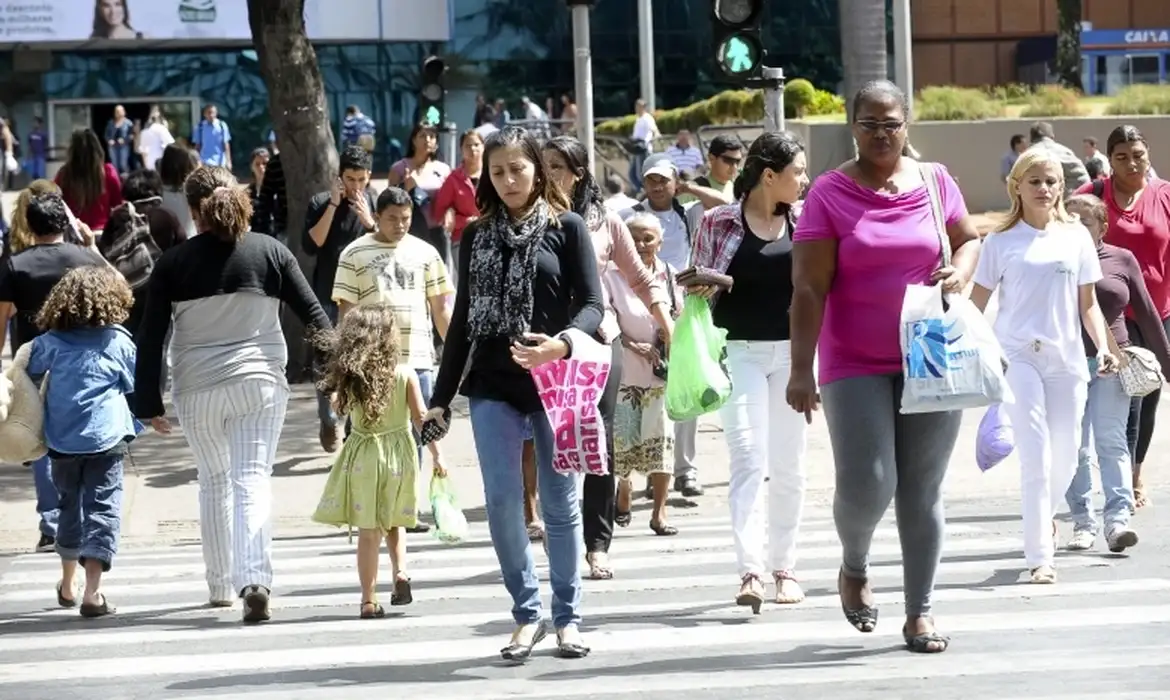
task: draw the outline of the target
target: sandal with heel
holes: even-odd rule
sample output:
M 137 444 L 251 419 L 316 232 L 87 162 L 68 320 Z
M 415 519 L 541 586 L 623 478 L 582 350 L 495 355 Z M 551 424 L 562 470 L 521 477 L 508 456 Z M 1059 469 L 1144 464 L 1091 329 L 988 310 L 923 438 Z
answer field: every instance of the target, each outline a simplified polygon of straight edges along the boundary
M 757 615 L 761 614 L 761 610 L 764 600 L 764 591 L 762 582 L 757 575 L 749 573 L 743 576 L 740 588 L 735 601 L 738 606 L 751 607 L 753 614 Z
M 366 601 L 361 603 L 360 611 L 359 615 L 360 619 L 377 619 L 384 618 L 386 614 L 385 610 L 383 606 L 374 601 Z

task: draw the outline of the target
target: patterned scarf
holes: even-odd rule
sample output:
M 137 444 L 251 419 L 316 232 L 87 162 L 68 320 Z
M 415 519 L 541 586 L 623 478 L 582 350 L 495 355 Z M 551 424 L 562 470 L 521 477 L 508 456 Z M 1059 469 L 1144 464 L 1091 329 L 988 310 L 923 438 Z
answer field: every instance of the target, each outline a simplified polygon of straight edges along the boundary
M 533 310 L 533 284 L 536 274 L 536 255 L 537 247 L 549 224 L 550 208 L 542 198 L 538 200 L 522 221 L 514 221 L 503 207 L 475 234 L 470 269 L 469 331 L 472 339 L 496 336 L 517 337 L 529 331 Z

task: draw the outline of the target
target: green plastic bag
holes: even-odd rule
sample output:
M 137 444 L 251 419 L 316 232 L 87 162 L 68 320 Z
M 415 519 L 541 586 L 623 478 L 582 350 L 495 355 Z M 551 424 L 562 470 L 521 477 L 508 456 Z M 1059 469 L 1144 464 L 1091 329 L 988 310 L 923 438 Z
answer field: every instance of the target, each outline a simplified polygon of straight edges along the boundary
M 726 331 L 715 327 L 708 301 L 696 295 L 687 295 L 683 311 L 675 325 L 675 330 L 669 353 L 669 371 L 667 376 L 666 399 L 668 416 L 674 421 L 686 421 L 717 410 L 730 398 L 732 386 L 729 372 L 726 365 Z
M 432 475 L 429 490 L 429 495 L 435 526 L 432 531 L 435 537 L 445 543 L 452 544 L 460 542 L 467 538 L 469 528 L 467 520 L 457 503 L 455 495 L 450 485 L 448 478 Z

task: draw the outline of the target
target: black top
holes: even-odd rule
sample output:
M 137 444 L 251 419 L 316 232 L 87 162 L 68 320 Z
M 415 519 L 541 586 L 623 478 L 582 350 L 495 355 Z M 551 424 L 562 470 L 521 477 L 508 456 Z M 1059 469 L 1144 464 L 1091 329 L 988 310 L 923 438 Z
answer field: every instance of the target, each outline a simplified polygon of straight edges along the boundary
M 510 338 L 498 336 L 478 340 L 473 344 L 469 337 L 468 319 L 470 268 L 475 236 L 482 230 L 479 222 L 473 222 L 464 230 L 458 262 L 458 287 L 455 305 L 431 402 L 432 407 L 449 407 L 458 388 L 470 355 L 470 366 L 460 392 L 465 396 L 506 402 L 522 413 L 537 413 L 543 410 L 535 385 L 527 371 L 516 364 L 511 355 Z M 537 245 L 535 278 L 533 282 L 533 317 L 530 325 L 531 331 L 552 336 L 571 328 L 594 337 L 603 316 L 602 290 L 592 241 L 584 221 L 573 212 L 561 215 L 559 228 L 549 228 Z
M 107 264 L 96 250 L 63 242 L 59 243 L 35 245 L 7 258 L 0 269 L 0 301 L 12 303 L 16 310 L 13 333 L 16 349 L 43 333 L 35 324 L 36 317 L 52 289 L 70 270 L 80 267 Z
M 304 252 L 308 255 L 317 257 L 312 277 L 312 286 L 319 300 L 323 304 L 331 302 L 333 285 L 341 252 L 352 242 L 367 232 L 347 199 L 343 197 L 334 213 L 331 225 L 324 244 L 319 246 L 314 242 L 310 234 L 310 229 L 320 221 L 331 204 L 329 191 L 315 195 L 309 204 L 302 244 Z M 365 193 L 369 201 L 369 209 L 372 215 L 375 210 L 374 199 L 369 191 Z
M 713 311 L 714 326 L 728 330 L 727 340 L 761 341 L 781 341 L 790 339 L 789 313 L 793 294 L 792 279 L 792 246 L 791 231 L 786 231 L 776 241 L 765 241 L 753 234 L 744 217 L 742 223 L 744 230 L 743 239 L 726 272 L 734 281 L 733 288 L 719 296 Z
M 256 317 L 256 308 L 241 310 L 239 297 L 261 295 L 285 302 L 306 326 L 308 334 L 332 328 L 329 320 L 313 293 L 293 253 L 277 240 L 264 234 L 249 233 L 236 243 L 223 241 L 210 234 L 202 234 L 165 252 L 155 265 L 150 281 L 146 309 L 137 342 L 135 413 L 144 419 L 166 414 L 161 391 L 166 338 L 175 308 L 204 302 L 191 318 L 191 325 L 208 324 L 208 328 L 199 329 L 199 348 L 183 348 L 192 364 L 202 362 L 221 374 L 254 360 L 256 353 L 249 350 L 237 354 L 231 349 L 246 340 L 254 345 L 268 344 L 278 348 L 267 354 L 274 356 L 287 353 L 276 310 L 271 318 Z M 236 313 L 222 313 L 229 306 L 237 309 Z M 208 304 L 213 299 L 219 308 Z
M 287 229 L 288 208 L 286 182 L 281 159 L 278 153 L 271 157 L 265 172 L 264 180 L 255 198 L 254 204 L 253 229 L 276 236 L 284 234 Z M 256 229 L 256 222 L 269 225 L 267 229 Z

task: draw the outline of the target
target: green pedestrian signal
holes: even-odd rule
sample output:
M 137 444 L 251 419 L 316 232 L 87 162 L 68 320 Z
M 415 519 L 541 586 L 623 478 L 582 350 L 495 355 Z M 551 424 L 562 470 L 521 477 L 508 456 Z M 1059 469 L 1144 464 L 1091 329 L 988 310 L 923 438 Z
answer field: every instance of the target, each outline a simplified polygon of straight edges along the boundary
M 728 72 L 736 75 L 751 72 L 755 68 L 758 61 L 758 57 L 751 43 L 738 36 L 732 36 L 723 44 L 722 59 L 724 69 Z
M 429 124 L 438 125 L 441 119 L 441 115 L 439 109 L 433 105 L 427 109 L 424 117 L 424 121 Z

